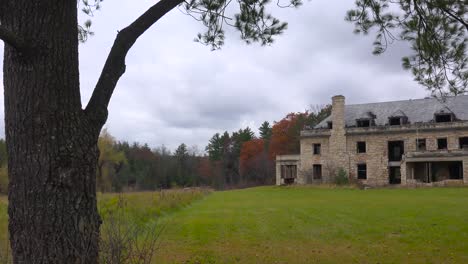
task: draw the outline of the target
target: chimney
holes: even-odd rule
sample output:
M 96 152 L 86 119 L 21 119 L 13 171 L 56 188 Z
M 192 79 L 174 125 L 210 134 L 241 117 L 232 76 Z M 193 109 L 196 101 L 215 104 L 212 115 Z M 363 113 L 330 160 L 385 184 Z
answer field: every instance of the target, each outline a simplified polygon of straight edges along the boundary
M 350 171 L 349 162 L 349 158 L 347 152 L 347 143 L 345 127 L 345 97 L 341 95 L 336 96 L 332 97 L 332 117 L 333 127 L 331 131 L 329 142 L 329 151 L 330 155 L 329 159 L 330 161 L 336 169 L 342 168 L 349 173 Z M 329 179 L 332 181 L 336 175 L 332 175 L 333 171 L 329 171 L 328 174 Z
M 345 128 L 345 97 L 341 95 L 337 95 L 332 97 L 332 115 L 333 129 L 341 130 Z

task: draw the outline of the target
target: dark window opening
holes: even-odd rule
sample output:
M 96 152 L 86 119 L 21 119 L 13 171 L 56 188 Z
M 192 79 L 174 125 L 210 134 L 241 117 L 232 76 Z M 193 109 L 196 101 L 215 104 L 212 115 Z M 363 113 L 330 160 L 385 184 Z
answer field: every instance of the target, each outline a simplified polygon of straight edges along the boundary
M 357 142 L 357 153 L 366 153 L 366 142 Z
M 437 123 L 450 122 L 452 121 L 452 114 L 436 114 L 435 116 L 435 120 Z
M 438 149 L 441 150 L 447 149 L 447 138 L 441 138 L 437 139 L 437 141 Z
M 328 129 L 332 129 L 333 127 L 333 123 L 331 122 L 327 122 L 327 125 Z
M 357 167 L 357 173 L 358 179 L 363 179 L 363 180 L 367 179 L 367 165 L 365 164 L 358 164 Z
M 313 144 L 313 154 L 316 155 L 320 155 L 321 153 L 321 144 Z
M 440 162 L 422 162 L 414 163 L 413 168 L 414 179 L 418 181 L 427 183 L 436 182 L 447 180 L 463 180 L 463 166 L 462 161 L 442 161 Z
M 282 165 L 281 168 L 281 178 L 283 178 L 285 183 L 288 184 L 294 183 L 294 181 L 297 177 L 297 166 L 295 165 Z
M 389 117 L 389 122 L 390 126 L 395 126 L 400 125 L 402 124 L 401 119 L 400 117 L 391 117 L 390 119 Z
M 468 149 L 468 137 L 463 137 L 459 138 L 459 145 L 460 149 Z
M 416 150 L 419 151 L 426 151 L 426 139 L 416 139 Z
M 390 167 L 389 170 L 389 183 L 392 184 L 401 184 L 401 171 L 400 167 Z
M 371 124 L 369 119 L 363 119 L 359 120 L 356 120 L 357 124 L 357 127 L 370 127 L 370 123 Z
M 313 178 L 314 180 L 318 180 L 322 179 L 322 165 L 316 164 L 314 165 L 313 166 Z
M 388 144 L 388 153 L 389 161 L 401 161 L 404 153 L 404 141 L 389 141 Z

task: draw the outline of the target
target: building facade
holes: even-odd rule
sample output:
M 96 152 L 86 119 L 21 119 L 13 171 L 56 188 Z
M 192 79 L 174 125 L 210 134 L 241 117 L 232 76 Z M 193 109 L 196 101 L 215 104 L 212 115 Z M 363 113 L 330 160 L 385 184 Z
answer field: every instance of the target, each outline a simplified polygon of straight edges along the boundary
M 369 186 L 402 185 L 468 184 L 468 96 L 449 97 L 442 99 L 433 98 L 368 104 L 346 105 L 344 96 L 339 95 L 332 98 L 332 114 L 315 127 L 303 130 L 301 134 L 300 154 L 276 156 L 276 181 L 277 185 L 294 183 L 301 184 L 334 182 L 337 173 L 344 170 L 350 179 Z

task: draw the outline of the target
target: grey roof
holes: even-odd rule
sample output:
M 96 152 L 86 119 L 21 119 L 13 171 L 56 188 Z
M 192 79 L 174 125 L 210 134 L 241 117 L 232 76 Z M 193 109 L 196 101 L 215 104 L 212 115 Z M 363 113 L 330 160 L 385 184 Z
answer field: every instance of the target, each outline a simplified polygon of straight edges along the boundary
M 406 116 L 409 123 L 433 122 L 435 112 L 436 113 L 453 113 L 458 121 L 459 120 L 468 121 L 468 95 L 461 95 L 453 97 L 447 97 L 443 99 L 435 98 L 430 98 L 410 100 L 363 104 L 345 105 L 345 123 L 347 127 L 351 127 L 356 126 L 356 119 L 368 118 L 371 114 L 375 115 L 375 126 L 383 126 L 388 124 L 388 118 L 398 116 Z M 331 121 L 331 116 L 329 116 L 314 128 L 327 128 L 327 122 Z

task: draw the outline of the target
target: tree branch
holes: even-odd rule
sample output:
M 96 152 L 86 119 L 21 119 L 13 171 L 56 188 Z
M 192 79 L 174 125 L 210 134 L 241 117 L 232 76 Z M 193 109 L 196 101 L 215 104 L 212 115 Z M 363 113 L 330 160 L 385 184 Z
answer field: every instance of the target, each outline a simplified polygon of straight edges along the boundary
M 451 12 L 447 9 L 442 7 L 440 7 L 441 10 L 446 13 L 453 19 L 457 21 L 463 25 L 466 29 L 468 32 L 468 23 L 463 20 L 462 18 L 457 16 Z
M 184 0 L 160 0 L 130 25 L 122 30 L 118 33 L 107 59 L 99 79 L 88 104 L 85 110 L 86 114 L 96 121 L 99 128 L 104 124 L 107 118 L 107 108 L 111 97 L 118 81 L 125 71 L 125 57 L 138 38 L 156 22 L 167 13 L 178 5 Z
M 0 26 L 0 39 L 4 41 L 7 44 L 13 47 L 17 50 L 20 51 L 24 51 L 24 50 L 26 46 L 23 40 L 18 36 L 4 27 L 2 26 Z

